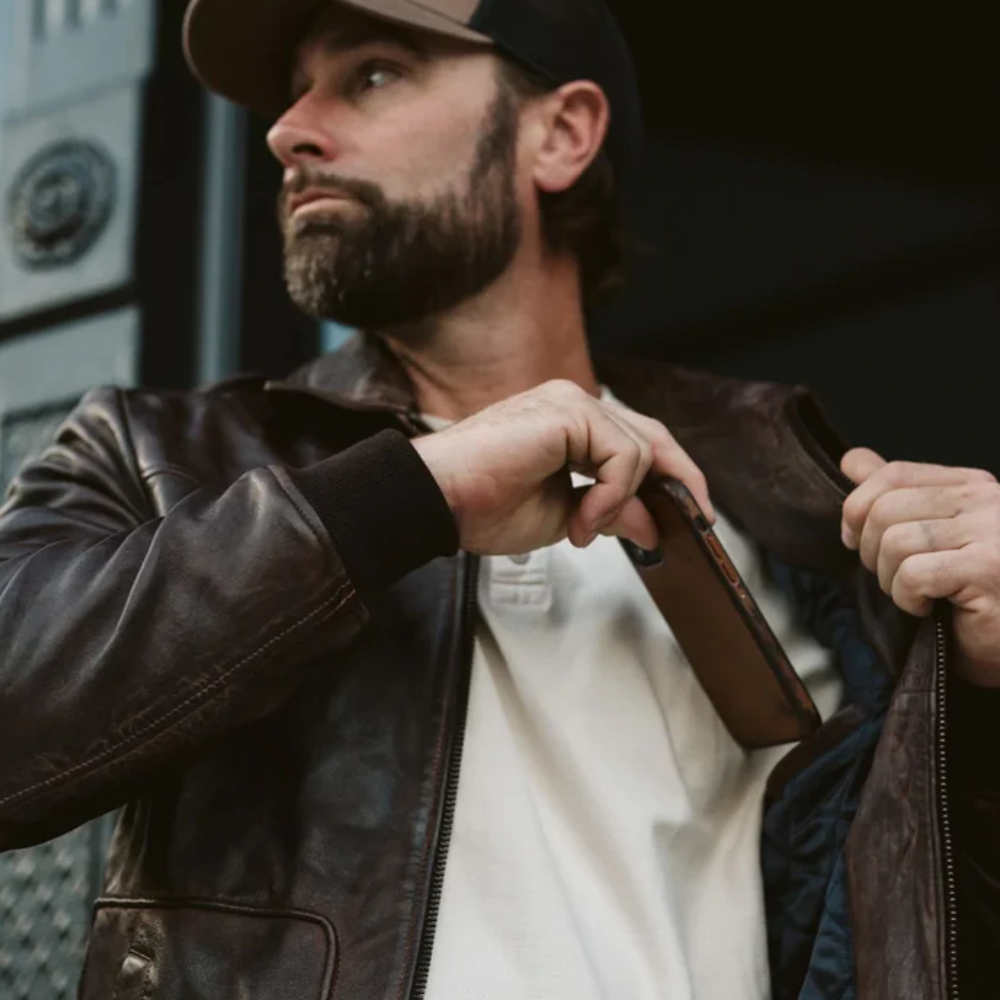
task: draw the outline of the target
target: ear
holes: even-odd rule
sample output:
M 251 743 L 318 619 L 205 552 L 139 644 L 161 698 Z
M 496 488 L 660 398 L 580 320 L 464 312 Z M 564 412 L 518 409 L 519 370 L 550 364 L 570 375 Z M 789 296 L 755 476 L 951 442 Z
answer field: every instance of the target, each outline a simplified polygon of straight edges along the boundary
M 553 193 L 569 189 L 593 161 L 602 147 L 610 122 L 610 111 L 607 99 L 600 87 L 590 81 L 577 81 L 565 85 L 546 96 L 539 109 L 541 116 L 540 124 L 544 130 L 535 158 L 533 177 L 538 189 Z

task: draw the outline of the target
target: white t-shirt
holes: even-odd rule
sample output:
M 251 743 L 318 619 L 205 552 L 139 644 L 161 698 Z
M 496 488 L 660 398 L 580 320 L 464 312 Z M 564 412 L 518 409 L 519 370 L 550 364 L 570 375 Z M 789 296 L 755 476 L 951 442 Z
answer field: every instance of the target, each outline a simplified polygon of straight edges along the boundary
M 599 537 L 587 550 L 575 549 L 569 541 L 520 557 L 483 558 L 466 735 L 454 821 L 426 995 L 429 1000 L 765 1000 L 770 994 L 759 852 L 764 790 L 768 773 L 788 748 L 747 753 L 730 737 L 617 539 Z M 722 517 L 715 529 L 826 719 L 837 708 L 842 688 L 831 655 L 794 623 L 790 604 L 766 576 L 754 547 Z M 435 431 L 447 422 L 425 417 Z

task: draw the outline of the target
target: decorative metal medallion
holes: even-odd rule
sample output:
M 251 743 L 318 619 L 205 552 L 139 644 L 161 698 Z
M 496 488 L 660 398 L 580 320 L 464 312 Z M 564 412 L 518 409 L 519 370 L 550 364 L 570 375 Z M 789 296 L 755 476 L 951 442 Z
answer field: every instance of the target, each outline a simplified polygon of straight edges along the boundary
M 89 250 L 106 226 L 114 203 L 116 174 L 114 161 L 107 152 L 91 141 L 65 140 L 43 148 L 27 162 L 13 181 L 8 198 L 7 224 L 12 247 L 24 268 L 39 269 L 60 267 L 77 260 Z

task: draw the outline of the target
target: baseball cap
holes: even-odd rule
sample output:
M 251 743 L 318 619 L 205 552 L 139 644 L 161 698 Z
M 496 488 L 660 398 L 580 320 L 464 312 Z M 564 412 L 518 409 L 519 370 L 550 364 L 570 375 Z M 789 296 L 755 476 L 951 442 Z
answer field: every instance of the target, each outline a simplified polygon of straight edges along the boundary
M 324 4 L 335 3 L 391 23 L 494 47 L 556 86 L 576 80 L 589 80 L 602 87 L 612 112 L 606 147 L 618 173 L 625 173 L 641 152 L 642 122 L 635 71 L 629 49 L 614 16 L 602 0 L 191 0 L 184 21 L 184 50 L 191 69 L 206 87 L 237 103 L 265 113 L 276 114 L 288 106 L 292 54 L 315 13 Z

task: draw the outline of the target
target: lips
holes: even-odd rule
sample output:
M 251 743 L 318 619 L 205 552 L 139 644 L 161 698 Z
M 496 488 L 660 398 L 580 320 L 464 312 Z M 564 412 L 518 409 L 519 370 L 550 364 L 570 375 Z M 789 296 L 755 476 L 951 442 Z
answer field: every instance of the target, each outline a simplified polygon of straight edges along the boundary
M 311 189 L 296 194 L 290 197 L 287 202 L 287 215 L 292 215 L 300 208 L 311 203 L 324 200 L 347 200 L 344 196 L 338 192 L 327 189 Z

